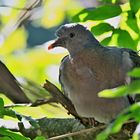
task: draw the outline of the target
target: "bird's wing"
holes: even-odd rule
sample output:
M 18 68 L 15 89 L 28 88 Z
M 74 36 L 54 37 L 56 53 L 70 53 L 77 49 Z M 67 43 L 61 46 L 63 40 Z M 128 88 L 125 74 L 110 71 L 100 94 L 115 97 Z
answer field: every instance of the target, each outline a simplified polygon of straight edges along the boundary
M 10 98 L 13 102 L 18 103 L 24 103 L 29 102 L 28 98 L 25 95 L 25 94 L 20 87 L 19 83 L 17 81 L 15 78 L 5 65 L 0 61 L 0 92 L 6 93 L 5 94 L 6 96 Z
M 64 57 L 61 61 L 61 65 L 59 69 L 59 81 L 61 85 L 61 88 L 64 94 L 68 97 L 68 94 L 64 86 L 64 74 L 65 76 L 64 71 L 65 73 L 64 66 L 65 64 L 68 59 L 68 55 Z
M 133 68 L 138 67 L 140 67 L 140 55 L 139 57 L 138 52 L 130 50 L 131 49 L 123 49 L 123 50 L 128 52 L 133 63 Z M 131 97 L 132 104 L 135 100 L 135 102 L 139 102 L 140 100 L 140 95 L 138 94 L 136 94 L 136 95 L 132 97 L 133 96 L 129 96 L 129 100 Z M 134 78 L 136 77 L 132 78 L 134 77 L 131 78 L 132 82 L 134 80 L 140 80 L 140 78 Z
M 140 55 L 139 57 L 138 52 L 128 49 L 124 48 L 121 50 L 128 52 L 130 56 L 130 58 L 132 61 L 134 65 L 133 68 L 138 67 L 140 67 Z
M 122 48 L 122 50 L 129 53 L 129 56 L 131 60 L 133 63 L 133 67 L 132 68 L 140 67 L 140 55 L 139 57 L 138 52 L 125 48 Z M 140 95 L 138 94 L 134 96 L 129 95 L 127 96 L 130 103 L 133 104 L 135 102 L 140 101 Z M 135 78 L 133 77 L 132 76 L 131 81 L 138 80 L 140 79 L 140 78 Z

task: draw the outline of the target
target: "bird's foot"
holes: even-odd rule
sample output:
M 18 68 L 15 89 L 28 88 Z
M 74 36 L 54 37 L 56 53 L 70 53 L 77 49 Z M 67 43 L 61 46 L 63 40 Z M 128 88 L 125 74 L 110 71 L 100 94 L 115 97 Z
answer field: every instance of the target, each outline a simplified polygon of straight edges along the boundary
M 87 126 L 92 126 L 96 127 L 100 125 L 102 125 L 104 124 L 97 121 L 93 118 L 81 118 L 81 123 Z

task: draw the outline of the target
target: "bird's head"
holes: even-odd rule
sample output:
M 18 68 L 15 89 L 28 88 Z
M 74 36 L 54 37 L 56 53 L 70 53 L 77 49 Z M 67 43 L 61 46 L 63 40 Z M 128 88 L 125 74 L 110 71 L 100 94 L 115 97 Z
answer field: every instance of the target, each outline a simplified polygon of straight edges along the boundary
M 48 47 L 49 50 L 58 46 L 66 48 L 70 53 L 76 50 L 80 50 L 82 46 L 83 47 L 87 45 L 85 44 L 90 44 L 88 43 L 92 42 L 96 40 L 97 41 L 93 36 L 89 30 L 85 27 L 83 25 L 77 24 L 71 23 L 73 24 L 66 24 L 61 26 L 56 32 L 57 39 Z

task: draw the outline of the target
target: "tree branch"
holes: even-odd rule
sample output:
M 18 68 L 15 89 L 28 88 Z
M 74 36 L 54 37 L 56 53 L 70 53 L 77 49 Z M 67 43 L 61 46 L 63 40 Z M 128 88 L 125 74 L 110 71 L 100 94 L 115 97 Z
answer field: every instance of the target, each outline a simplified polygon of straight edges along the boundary
M 58 89 L 55 85 L 50 82 L 51 81 L 46 80 L 46 84 L 45 82 L 44 87 L 47 91 L 49 91 L 53 98 L 59 103 L 63 106 L 66 108 L 64 109 L 67 109 L 69 114 L 71 114 L 76 117 L 79 118 L 79 116 L 76 111 L 71 101 Z
M 34 120 L 37 122 L 38 126 L 39 127 L 35 127 L 31 126 L 29 128 L 25 128 L 26 125 L 28 125 L 26 121 L 24 122 L 16 123 L 18 122 L 13 122 L 12 124 L 12 128 L 10 128 L 11 126 L 9 122 L 6 123 L 5 119 L 3 123 L 0 120 L 0 124 L 3 124 L 5 124 L 0 126 L 3 127 L 13 130 L 11 131 L 16 131 L 22 133 L 24 136 L 29 137 L 32 139 L 39 135 L 41 135 L 50 140 L 55 140 L 67 138 L 66 139 L 72 138 L 70 139 L 75 140 L 91 140 L 95 139 L 97 135 L 103 131 L 106 127 L 106 125 L 101 125 L 97 127 L 88 128 L 79 122 L 78 120 L 74 119 L 70 118 L 72 119 L 49 118 L 43 118 L 39 119 Z M 121 140 L 128 140 L 131 136 L 135 129 L 134 129 L 136 126 L 136 122 L 132 120 L 131 120 L 127 122 L 126 122 L 123 127 L 121 131 L 118 133 L 110 136 L 110 139 Z M 133 132 L 132 130 L 133 127 Z M 130 132 L 131 130 L 131 134 Z

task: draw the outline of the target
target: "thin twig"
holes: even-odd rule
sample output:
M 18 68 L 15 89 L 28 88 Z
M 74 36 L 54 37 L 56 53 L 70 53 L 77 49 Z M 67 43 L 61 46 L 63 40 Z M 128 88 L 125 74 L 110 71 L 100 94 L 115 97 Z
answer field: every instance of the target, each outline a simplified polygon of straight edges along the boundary
M 46 104 L 57 103 L 57 101 L 53 98 L 49 98 L 51 99 L 41 99 L 36 101 L 32 103 L 30 103 L 24 104 L 26 103 L 20 104 L 15 104 L 5 105 L 4 108 L 8 108 L 19 107 L 25 107 L 23 106 L 30 107 L 34 107 Z
M 43 1 L 41 0 L 37 0 L 33 2 L 29 5 L 28 1 L 26 5 L 23 9 L 22 7 L 21 10 L 25 10 L 20 13 L 19 14 L 19 15 L 16 21 L 14 21 L 14 20 L 10 22 L 5 26 L 3 28 L 1 31 L 1 36 L 2 36 L 4 40 L 13 32 L 20 26 L 22 25 L 22 23 L 28 19 L 29 19 L 29 18 L 31 15 L 32 10 L 38 6 L 38 4 L 39 4 Z M 20 8 L 19 9 L 20 11 Z
M 22 8 L 9 5 L 0 5 L 0 8 L 9 8 L 17 10 L 28 10 L 26 11 L 31 10 L 34 8 L 28 8 L 24 7 Z
M 29 11 L 30 10 L 25 11 L 22 15 L 21 15 L 17 21 L 18 25 L 20 25 L 23 20 L 24 20 Z M 33 9 L 34 9 L 41 0 L 37 0 L 33 2 L 27 9 Z M 19 24 L 19 23 L 20 23 L 20 24 Z
M 21 107 L 28 106 L 28 107 L 32 105 L 31 103 L 26 103 L 28 104 L 17 104 L 5 105 L 4 108 L 10 108 L 17 107 Z
M 53 103 L 56 102 L 54 103 L 58 102 L 53 98 L 49 98 L 51 99 L 46 99 L 38 100 L 31 104 L 32 107 L 39 106 L 40 105 Z

